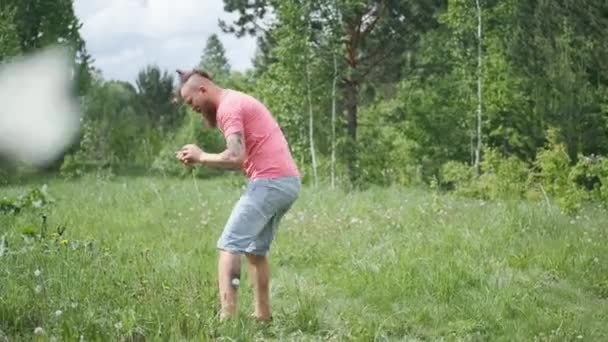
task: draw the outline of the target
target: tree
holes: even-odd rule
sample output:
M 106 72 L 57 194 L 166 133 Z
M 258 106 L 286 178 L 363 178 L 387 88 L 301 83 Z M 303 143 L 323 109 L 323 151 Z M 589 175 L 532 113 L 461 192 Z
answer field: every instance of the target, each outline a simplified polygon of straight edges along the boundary
M 8 7 L 4 8 L 0 8 L 0 63 L 11 57 L 18 55 L 20 53 L 19 38 L 16 26 L 14 22 L 14 16 L 15 12 L 13 8 Z
M 268 65 L 267 71 L 258 78 L 257 85 L 257 94 L 275 115 L 290 142 L 290 146 L 295 157 L 301 161 L 312 162 L 312 158 L 311 139 L 312 132 L 309 119 L 314 111 L 313 105 L 317 104 L 317 89 L 311 85 L 309 90 L 307 80 L 316 79 L 315 67 L 310 59 L 307 41 L 307 26 L 305 20 L 307 16 L 306 8 L 291 2 L 284 2 L 278 9 L 283 22 L 273 30 L 273 39 L 275 43 L 272 53 L 278 62 Z M 303 167 L 304 178 L 308 178 L 308 167 Z
M 478 22 L 477 31 L 477 37 L 478 41 L 477 48 L 477 58 L 478 62 L 477 73 L 477 100 L 478 104 L 477 113 L 477 146 L 475 150 L 475 168 L 478 175 L 480 174 L 480 169 L 482 145 L 482 121 L 483 95 L 482 91 L 483 77 L 483 60 L 482 47 L 483 43 L 482 26 L 482 9 L 479 0 L 476 0 L 476 9 Z
M 73 0 L 3 0 L 0 4 L 0 13 L 14 8 L 14 21 L 19 37 L 19 44 L 22 52 L 29 53 L 39 49 L 57 45 L 67 47 L 72 53 L 74 62 L 75 78 L 77 82 L 78 91 L 80 95 L 84 94 L 90 85 L 92 69 L 92 60 L 86 49 L 86 44 L 79 32 L 82 26 L 73 9 Z
M 331 172 L 330 170 L 331 187 L 335 189 L 336 163 L 336 125 L 337 103 L 337 81 L 339 76 L 338 73 L 338 66 L 337 57 L 334 53 L 333 59 L 334 69 L 332 87 L 332 94 L 331 101 L 332 99 L 331 124 Z
M 181 117 L 178 116 L 175 106 L 172 102 L 172 98 L 174 89 L 174 78 L 166 71 L 161 71 L 159 67 L 155 65 L 150 65 L 141 70 L 138 74 L 136 81 L 137 94 L 136 98 L 139 106 L 140 113 L 144 115 L 153 127 L 160 129 L 169 129 L 176 128 L 181 122 Z
M 348 141 L 345 146 L 350 179 L 353 183 L 357 183 L 357 133 L 361 86 L 371 82 L 377 72 L 381 70 L 390 61 L 395 60 L 408 45 L 415 40 L 416 32 L 428 26 L 437 4 L 426 1 L 418 1 L 378 0 L 374 1 L 354 0 L 341 0 L 325 3 L 310 1 L 299 2 L 296 6 L 310 9 L 309 21 L 315 32 L 311 35 L 317 49 L 326 40 L 337 36 L 342 46 L 341 54 L 346 66 L 342 86 Z M 225 10 L 232 12 L 239 12 L 240 18 L 231 25 L 221 23 L 226 32 L 231 32 L 238 35 L 262 33 L 266 32 L 260 22 L 272 7 L 280 23 L 284 18 L 285 5 L 279 2 L 267 1 L 225 0 Z M 380 72 L 382 76 L 386 73 Z
M 230 74 L 230 70 L 231 68 L 226 55 L 225 49 L 217 34 L 212 34 L 208 39 L 202 56 L 201 57 L 200 68 L 210 73 L 215 80 L 220 82 L 226 80 Z
M 556 127 L 561 140 L 565 143 L 570 159 L 576 163 L 579 153 L 608 153 L 607 119 L 606 112 L 602 111 L 603 91 L 608 84 L 608 45 L 605 38 L 608 33 L 608 2 L 600 0 L 590 0 L 583 3 L 573 0 L 558 0 L 556 1 L 517 1 L 510 5 L 511 18 L 508 22 L 509 39 L 505 39 L 505 50 L 512 61 L 515 70 L 525 76 L 526 93 L 532 94 L 531 108 L 543 123 L 545 129 L 549 126 Z
M 73 169 L 84 167 L 103 167 L 132 165 L 138 163 L 142 164 L 140 149 L 143 140 L 137 132 L 146 131 L 145 120 L 137 116 L 133 107 L 136 94 L 134 89 L 129 83 L 113 81 L 99 84 L 94 86 L 86 97 L 83 104 L 84 114 L 82 126 L 82 136 L 79 142 L 79 149 L 75 154 L 75 158 L 68 157 L 61 169 L 65 171 L 74 171 Z
M 465 0 L 420 1 L 363 0 L 301 1 L 287 2 L 276 0 L 224 0 L 226 10 L 239 14 L 236 21 L 222 24 L 223 29 L 238 36 L 252 34 L 258 37 L 259 50 L 255 60 L 256 90 L 278 115 L 301 163 L 311 164 L 314 148 L 320 173 L 332 174 L 333 166 L 325 170 L 325 159 L 335 155 L 338 170 L 346 169 L 353 183 L 369 181 L 386 184 L 392 179 L 408 185 L 415 176 L 428 181 L 438 176 L 442 165 L 451 160 L 481 165 L 483 151 L 491 150 L 532 162 L 545 142 L 545 131 L 554 126 L 574 163 L 579 154 L 608 153 L 608 40 L 608 2 L 600 0 L 579 1 Z M 344 115 L 334 121 L 329 114 L 342 110 Z M 334 88 L 332 75 L 339 75 Z

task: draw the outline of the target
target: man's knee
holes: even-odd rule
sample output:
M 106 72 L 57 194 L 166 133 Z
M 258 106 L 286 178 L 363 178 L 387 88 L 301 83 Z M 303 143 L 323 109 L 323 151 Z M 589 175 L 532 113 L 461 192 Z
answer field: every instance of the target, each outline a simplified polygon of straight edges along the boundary
M 240 285 L 240 281 L 241 277 L 240 272 L 231 272 L 230 275 L 230 283 L 231 287 L 235 290 L 239 290 L 238 289 Z
M 266 263 L 267 259 L 266 256 L 253 254 L 245 254 L 248 260 L 251 264 L 255 266 L 260 265 Z

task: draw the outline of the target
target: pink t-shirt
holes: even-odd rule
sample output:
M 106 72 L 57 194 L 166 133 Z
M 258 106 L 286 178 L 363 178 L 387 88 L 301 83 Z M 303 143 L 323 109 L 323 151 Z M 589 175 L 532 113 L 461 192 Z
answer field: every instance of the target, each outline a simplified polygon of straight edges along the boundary
M 295 176 L 300 177 L 296 164 L 293 159 L 287 142 L 278 124 L 264 105 L 251 96 L 234 90 L 224 90 L 217 112 L 217 119 L 218 127 L 223 133 L 225 137 L 240 131 L 243 137 L 246 150 L 246 158 L 243 165 L 249 179 L 273 178 Z

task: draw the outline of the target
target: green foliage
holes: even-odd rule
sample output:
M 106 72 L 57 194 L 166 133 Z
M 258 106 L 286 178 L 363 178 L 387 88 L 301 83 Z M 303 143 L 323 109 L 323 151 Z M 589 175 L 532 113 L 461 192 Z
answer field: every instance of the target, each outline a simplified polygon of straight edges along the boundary
M 463 163 L 455 162 L 448 162 L 442 166 L 441 178 L 442 184 L 445 188 L 454 190 L 457 194 L 489 200 L 510 199 L 519 199 L 524 198 L 530 185 L 530 170 L 528 165 L 523 161 L 513 156 L 507 157 L 496 150 L 490 149 L 484 150 L 484 159 L 481 165 L 481 175 L 476 176 L 474 169 L 470 166 Z
M 277 62 L 268 67 L 268 71 L 257 79 L 256 94 L 275 116 L 288 140 L 293 154 L 302 166 L 306 180 L 308 180 L 308 174 L 307 170 L 311 163 L 308 124 L 309 103 L 307 101 L 307 64 L 310 75 L 309 79 L 316 80 L 311 86 L 314 107 L 313 112 L 326 111 L 328 107 L 322 107 L 327 102 L 314 101 L 318 99 L 323 101 L 319 95 L 325 90 L 327 75 L 316 75 L 316 65 L 310 65 L 316 61 L 310 56 L 308 27 L 306 19 L 309 14 L 308 9 L 300 4 L 289 2 L 283 2 L 279 7 L 282 24 L 273 30 L 273 39 L 275 43 L 273 54 Z M 327 125 L 316 124 L 315 128 L 316 134 L 315 139 L 323 135 L 317 133 L 324 128 L 327 129 Z
M 174 78 L 166 71 L 161 71 L 159 67 L 155 65 L 149 65 L 139 72 L 135 83 L 137 91 L 135 98 L 137 105 L 134 109 L 140 116 L 145 115 L 148 120 L 148 124 L 158 130 L 171 130 L 176 128 L 181 121 L 180 112 L 176 110 L 175 106 L 172 102 L 174 87 Z
M 589 197 L 594 200 L 600 201 L 604 203 L 608 203 L 608 159 L 600 156 L 579 156 L 577 164 L 573 166 L 569 174 L 569 181 L 579 189 L 589 192 Z
M 538 152 L 535 164 L 538 170 L 536 178 L 544 188 L 548 194 L 555 196 L 560 196 L 565 194 L 569 190 L 570 186 L 569 177 L 571 162 L 565 145 L 558 142 L 557 133 L 553 130 L 548 133 L 548 142 L 545 148 Z
M 278 120 L 306 182 L 312 180 L 312 153 L 316 154 L 320 183 L 326 183 L 332 170 L 332 150 L 335 145 L 338 183 L 356 179 L 356 185 L 411 186 L 425 183 L 484 199 L 524 198 L 557 204 L 570 213 L 579 210 L 589 201 L 606 201 L 607 185 L 604 160 L 608 149 L 608 68 L 607 20 L 601 14 L 608 10 L 606 1 L 590 0 L 583 7 L 573 0 L 530 2 L 516 0 L 480 1 L 482 18 L 481 75 L 477 63 L 477 10 L 475 2 L 461 0 L 439 1 L 369 1 L 300 2 L 224 0 L 225 10 L 237 14 L 234 23 L 220 23 L 226 33 L 256 35 L 259 44 L 253 71 L 231 72 L 225 49 L 217 34 L 208 37 L 199 65 L 212 73 L 222 86 L 251 93 L 265 103 Z M 59 169 L 63 174 L 80 176 L 89 171 L 105 170 L 110 173 L 132 170 L 182 176 L 193 173 L 175 162 L 174 153 L 182 145 L 194 142 L 211 151 L 221 151 L 225 145 L 220 133 L 204 128 L 197 116 L 171 104 L 174 79 L 168 72 L 151 65 L 141 70 L 133 86 L 125 82 L 106 82 L 96 73 L 80 32 L 81 24 L 74 14 L 72 1 L 7 0 L 0 4 L 0 59 L 59 43 L 73 48 L 79 87 L 85 113 L 80 140 L 70 150 Z M 476 143 L 478 75 L 482 83 L 482 123 L 483 163 L 480 176 L 473 176 L 468 165 L 473 162 Z M 337 116 L 334 140 L 331 117 L 335 103 Z M 216 174 L 204 168 L 196 168 L 196 175 Z M 310 138 L 310 118 L 314 134 Z
M 217 34 L 212 34 L 207 40 L 199 66 L 202 69 L 210 73 L 210 74 L 214 80 L 220 83 L 224 82 L 229 77 L 231 68 L 227 58 L 225 49 Z
M 76 82 L 76 92 L 80 95 L 84 95 L 91 84 L 94 70 L 91 57 L 87 51 L 85 42 L 80 33 L 82 25 L 80 21 L 76 16 L 74 11 L 73 0 L 3 0 L 0 4 L 0 26 L 4 26 L 2 12 L 14 10 L 14 23 L 19 39 L 20 51 L 26 53 L 34 52 L 40 49 L 58 45 L 67 48 L 71 51 L 73 58 Z M 11 35 L 5 36 L 0 31 L 0 41 L 3 41 L 7 36 L 10 41 Z M 0 54 L 3 48 L 4 43 L 0 42 Z
M 415 154 L 416 146 L 415 142 L 404 136 L 401 132 L 401 127 L 372 125 L 371 121 L 369 125 L 363 125 L 360 131 L 359 141 L 361 142 L 359 165 L 361 176 L 361 180 L 363 184 L 373 184 L 387 186 L 391 185 L 412 186 L 419 185 L 424 183 L 423 175 Z M 377 112 L 370 110 L 370 113 L 363 112 L 361 117 L 365 118 Z
M 138 138 L 135 132 L 139 130 L 133 110 L 131 106 L 135 98 L 135 94 L 130 86 L 117 82 L 109 82 L 93 88 L 84 103 L 85 113 L 81 127 L 81 138 L 79 144 L 79 148 L 72 158 L 68 158 L 66 164 L 61 169 L 65 172 L 71 172 L 80 165 L 85 170 L 92 168 L 96 169 L 116 166 L 120 161 L 131 161 L 137 151 L 133 146 L 138 146 L 140 142 L 134 143 Z
M 0 215 L 14 214 L 18 214 L 27 209 L 34 208 L 40 208 L 56 201 L 49 194 L 47 185 L 44 185 L 39 188 L 32 188 L 26 193 L 16 198 L 10 198 L 4 197 L 0 199 Z
M 470 187 L 475 176 L 474 169 L 469 165 L 465 163 L 453 161 L 450 161 L 441 166 L 441 181 L 442 185 L 449 190 L 457 190 L 458 193 L 465 194 Z
M 0 186 L 4 185 L 8 183 L 8 172 L 1 167 L 0 168 Z
M 255 80 L 251 71 L 248 71 L 244 73 L 236 71 L 231 72 L 227 79 L 222 83 L 220 83 L 221 86 L 246 93 L 253 94 L 255 91 Z
M 547 135 L 549 139 L 546 147 L 539 151 L 535 163 L 531 165 L 513 156 L 508 157 L 493 149 L 484 150 L 484 159 L 481 166 L 482 175 L 474 177 L 474 170 L 466 164 L 451 161 L 442 166 L 441 177 L 441 183 L 444 188 L 452 190 L 457 194 L 489 200 L 504 199 L 531 199 L 535 201 L 552 201 L 567 213 L 574 213 L 579 211 L 588 200 L 606 201 L 606 182 L 608 178 L 608 163 L 604 157 L 591 157 L 579 156 L 579 162 L 573 166 L 568 156 L 565 145 L 558 142 L 555 130 L 550 130 Z
M 490 199 L 503 199 L 508 198 L 519 199 L 523 197 L 528 187 L 528 179 L 530 174 L 528 165 L 514 156 L 506 157 L 497 151 L 489 149 L 485 151 L 484 158 L 481 166 L 482 174 L 478 180 L 480 191 L 483 197 Z
M 605 37 L 608 32 L 607 19 L 597 13 L 604 13 L 608 8 L 606 1 L 596 0 L 586 2 L 584 7 L 571 0 L 547 1 L 537 2 L 514 1 L 507 21 L 511 34 L 504 38 L 506 51 L 515 69 L 527 76 L 528 93 L 533 95 L 532 100 L 533 109 L 545 124 L 556 128 L 561 140 L 565 144 L 569 157 L 573 160 L 581 153 L 586 155 L 606 153 L 606 117 L 600 114 L 599 108 L 602 95 L 596 91 L 606 84 L 606 78 L 597 76 L 606 74 L 606 66 L 604 62 L 608 56 L 608 52 Z
M 15 14 L 14 8 L 10 7 L 0 7 L 0 64 L 10 58 L 19 54 L 21 50 L 19 42 L 19 38 L 16 25 L 14 20 Z
M 173 80 L 166 71 L 162 73 L 156 66 L 149 66 L 140 72 L 136 83 L 137 90 L 129 83 L 115 81 L 98 83 L 93 86 L 83 102 L 85 113 L 81 126 L 81 137 L 76 151 L 64 159 L 61 172 L 66 175 L 80 175 L 88 170 L 112 169 L 117 170 L 138 169 L 143 170 L 148 168 L 156 158 L 164 143 L 165 135 L 178 127 L 184 114 L 171 103 Z

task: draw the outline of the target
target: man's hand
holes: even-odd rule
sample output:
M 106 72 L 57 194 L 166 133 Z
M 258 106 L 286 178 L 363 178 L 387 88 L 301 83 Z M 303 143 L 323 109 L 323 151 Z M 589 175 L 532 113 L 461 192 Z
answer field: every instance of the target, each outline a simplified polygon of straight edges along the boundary
M 202 163 L 204 152 L 198 146 L 191 144 L 184 146 L 181 150 L 176 153 L 176 157 L 186 166 L 190 166 L 197 163 Z
M 190 144 L 183 147 L 180 151 L 176 153 L 176 157 L 186 166 L 191 166 L 197 163 L 205 164 L 205 165 L 216 168 L 229 169 L 242 169 L 244 161 L 246 157 L 246 152 L 241 132 L 231 134 L 227 138 L 227 149 L 223 152 L 218 154 L 206 153 L 195 145 Z

